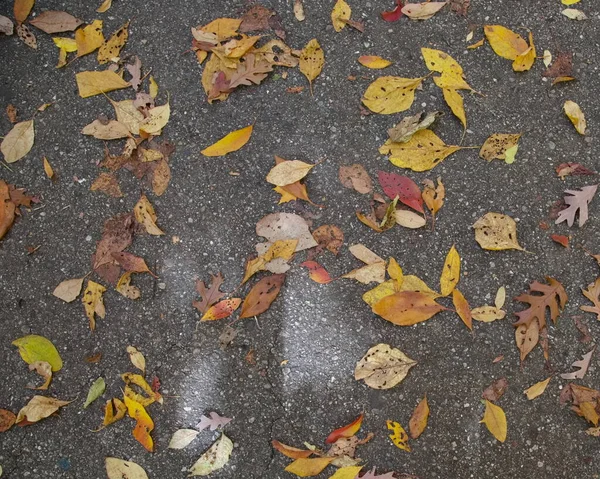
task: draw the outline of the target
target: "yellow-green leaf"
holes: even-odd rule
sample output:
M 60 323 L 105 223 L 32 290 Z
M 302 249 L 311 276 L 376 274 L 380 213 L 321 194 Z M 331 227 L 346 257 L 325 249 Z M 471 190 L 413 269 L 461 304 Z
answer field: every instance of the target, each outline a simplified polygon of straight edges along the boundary
M 84 409 L 88 407 L 91 403 L 100 397 L 105 391 L 106 385 L 104 378 L 98 377 L 92 384 L 88 392 L 87 397 L 83 406 Z
M 409 109 L 414 101 L 415 91 L 421 84 L 424 78 L 405 78 L 390 76 L 385 76 L 377 79 L 369 85 L 362 98 L 362 103 L 373 112 L 383 114 L 392 114 L 404 111 Z
M 29 121 L 20 122 L 14 125 L 10 132 L 5 136 L 0 146 L 0 150 L 4 156 L 5 161 L 8 163 L 12 163 L 19 160 L 29 153 L 34 143 L 34 124 L 33 120 L 27 120 Z
M 131 85 L 115 72 L 108 70 L 103 71 L 86 71 L 77 73 L 76 78 L 79 94 L 83 99 L 91 96 L 129 87 Z
M 320 45 L 316 39 L 312 39 L 304 48 L 301 53 L 299 61 L 299 69 L 305 76 L 309 82 L 311 93 L 312 95 L 312 82 L 318 77 L 322 70 L 325 60 L 323 51 Z
M 460 278 L 460 271 L 461 259 L 454 245 L 453 245 L 447 255 L 445 261 L 441 275 L 440 282 L 441 292 L 442 296 L 447 296 L 452 293 L 452 292 L 458 283 Z
M 486 407 L 483 419 L 480 422 L 485 424 L 490 432 L 498 441 L 503 442 L 506 440 L 507 434 L 507 423 L 505 414 L 502 408 L 494 404 L 487 400 L 482 400 Z
M 566 100 L 563 108 L 565 113 L 574 126 L 578 133 L 585 136 L 587 126 L 584 114 L 578 104 L 570 100 Z
M 59 371 L 63 365 L 62 360 L 56 348 L 50 340 L 38 335 L 28 335 L 17 339 L 12 342 L 13 345 L 18 347 L 18 350 L 22 358 L 26 363 L 31 364 L 40 361 L 44 361 L 50 364 L 53 372 Z
M 346 25 L 348 19 L 349 20 L 351 16 L 351 9 L 349 5 L 343 0 L 337 0 L 331 13 L 331 18 L 333 26 L 336 32 L 340 32 Z
M 250 139 L 253 129 L 253 124 L 244 128 L 231 132 L 215 143 L 200 152 L 205 156 L 213 157 L 216 156 L 223 156 L 231 152 L 236 151 L 243 147 Z

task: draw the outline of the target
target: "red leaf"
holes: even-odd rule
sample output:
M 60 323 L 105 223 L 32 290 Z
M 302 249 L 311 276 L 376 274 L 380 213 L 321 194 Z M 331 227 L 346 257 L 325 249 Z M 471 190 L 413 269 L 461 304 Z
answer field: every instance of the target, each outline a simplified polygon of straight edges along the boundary
M 360 428 L 363 420 L 364 414 L 361 414 L 359 417 L 349 424 L 337 429 L 330 433 L 326 440 L 326 444 L 330 444 L 335 443 L 338 439 L 342 438 L 346 438 L 354 436 Z
M 400 19 L 403 14 L 401 10 L 403 6 L 402 0 L 396 0 L 396 6 L 393 10 L 389 11 L 385 11 L 381 13 L 383 20 L 390 22 L 394 22 Z
M 554 234 L 550 236 L 552 240 L 566 248 L 569 246 L 569 239 L 567 236 Z
M 305 261 L 299 265 L 305 267 L 309 270 L 309 275 L 312 280 L 320 284 L 325 284 L 333 281 L 329 274 L 325 269 L 325 268 L 318 263 L 314 261 Z
M 390 173 L 379 171 L 378 176 L 379 181 L 386 195 L 392 200 L 397 196 L 399 197 L 399 201 L 419 212 L 424 214 L 423 201 L 420 189 L 416 183 L 408 177 L 394 173 Z

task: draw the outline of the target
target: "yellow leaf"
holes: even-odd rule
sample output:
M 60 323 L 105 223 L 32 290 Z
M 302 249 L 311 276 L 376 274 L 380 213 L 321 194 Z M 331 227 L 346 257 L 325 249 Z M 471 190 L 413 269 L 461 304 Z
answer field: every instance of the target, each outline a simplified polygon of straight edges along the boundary
M 409 426 L 410 434 L 413 439 L 417 439 L 423 432 L 426 428 L 430 411 L 426 394 L 423 399 L 419 403 L 413 412 L 409 422 Z
M 224 80 L 230 80 L 233 74 L 237 70 L 227 67 L 221 59 L 216 54 L 212 54 L 203 69 L 201 81 L 203 88 L 208 98 L 208 102 L 211 103 L 217 100 L 224 101 L 229 95 L 229 93 L 223 92 L 216 96 L 211 96 L 215 77 L 222 72 L 225 76 Z
M 568 6 L 571 5 L 578 3 L 581 0 L 561 0 L 561 3 Z
M 299 69 L 305 76 L 308 79 L 312 96 L 312 82 L 318 77 L 322 70 L 325 60 L 323 51 L 317 39 L 312 39 L 304 48 L 301 53 L 299 63 Z
M 7 163 L 12 163 L 17 161 L 24 157 L 31 149 L 34 143 L 34 124 L 33 120 L 27 120 L 29 121 L 20 122 L 14 125 L 10 132 L 5 136 L 0 146 L 0 150 L 3 154 L 4 158 Z
M 200 28 L 201 31 L 204 32 L 214 34 L 217 42 L 222 42 L 222 41 L 237 35 L 237 31 L 241 23 L 241 19 L 227 18 L 219 18 Z
M 110 38 L 104 42 L 99 48 L 98 55 L 98 64 L 104 64 L 113 61 L 118 61 L 120 53 L 128 39 L 128 32 L 129 20 L 125 24 L 112 34 Z
M 156 401 L 161 404 L 164 402 L 161 394 L 152 390 L 151 386 L 147 382 L 142 375 L 129 373 L 123 373 L 121 376 L 126 385 L 124 391 L 124 396 L 133 400 L 145 407 L 148 406 Z M 139 387 L 146 395 L 141 394 L 135 391 L 132 387 L 132 385 Z
M 447 309 L 435 302 L 435 300 L 425 293 L 410 291 L 401 291 L 392 295 L 387 296 L 382 299 L 372 307 L 372 311 L 388 321 L 401 326 L 410 326 L 429 319 L 437 313 Z
M 224 53 L 227 58 L 232 59 L 238 59 L 242 57 L 255 45 L 258 40 L 260 40 L 261 36 L 253 36 L 249 37 L 242 34 L 240 40 L 233 39 L 226 43 L 222 48 Z M 222 51 L 219 49 L 213 49 L 213 52 L 218 53 Z
M 472 330 L 472 313 L 469 305 L 466 299 L 462 293 L 457 289 L 452 290 L 453 303 L 457 313 L 463 322 L 469 330 Z
M 593 402 L 587 401 L 581 402 L 579 405 L 579 411 L 582 416 L 591 423 L 595 426 L 597 426 L 600 419 L 600 417 L 596 411 L 596 401 L 594 400 Z
M 139 288 L 130 284 L 131 282 L 131 276 L 132 272 L 128 271 L 121 275 L 115 288 L 117 292 L 118 292 L 125 297 L 133 300 L 138 299 L 141 295 Z
M 483 322 L 492 322 L 496 320 L 500 320 L 504 318 L 506 314 L 506 312 L 495 306 L 484 305 L 484 306 L 472 309 L 471 312 L 472 318 L 478 321 Z
M 67 52 L 73 52 L 77 51 L 77 44 L 75 40 L 71 38 L 63 37 L 53 37 L 53 42 L 59 49 L 63 49 Z
M 93 281 L 89 280 L 82 299 L 86 315 L 89 320 L 90 329 L 93 331 L 95 328 L 95 317 L 96 313 L 100 318 L 105 318 L 105 309 L 102 296 L 106 290 L 102 285 Z
M 278 204 L 282 204 L 291 201 L 297 200 L 298 198 L 293 194 L 281 187 L 277 187 L 273 188 L 273 190 L 282 196 L 279 200 Z
M 351 16 L 351 9 L 349 5 L 343 0 L 337 0 L 331 13 L 331 18 L 333 26 L 336 32 L 340 32 L 346 25 L 348 19 L 349 20 Z
M 453 244 L 446 257 L 441 276 L 440 281 L 441 292 L 442 296 L 447 296 L 452 293 L 452 292 L 458 283 L 460 278 L 460 271 L 461 259 Z
M 389 154 L 391 163 L 398 167 L 410 169 L 414 171 L 424 171 L 432 169 L 448 156 L 462 148 L 459 146 L 446 145 L 437 135 L 430 130 L 426 129 L 417 131 L 410 140 L 404 143 L 394 143 L 389 140 L 378 149 L 381 154 Z
M 438 177 L 437 182 L 437 186 L 436 188 L 432 180 L 424 180 L 423 183 L 425 185 L 422 194 L 422 198 L 434 217 L 443 205 L 445 196 L 445 189 L 440 177 Z
M 134 208 L 134 214 L 137 221 L 144 226 L 147 232 L 152 235 L 162 235 L 165 233 L 156 226 L 157 217 L 153 207 L 145 195 L 142 195 L 140 199 Z
M 396 258 L 390 257 L 388 264 L 387 270 L 388 274 L 394 281 L 395 287 L 399 289 L 401 287 L 404 278 L 402 269 L 395 259 Z
M 381 57 L 377 56 L 362 56 L 358 58 L 358 62 L 362 65 L 370 69 L 382 69 L 391 66 L 392 62 Z
M 75 39 L 77 46 L 77 56 L 80 57 L 91 53 L 100 47 L 104 42 L 104 37 L 102 32 L 103 24 L 103 20 L 94 20 L 92 24 L 80 28 L 75 31 Z
M 236 151 L 243 147 L 250 139 L 253 129 L 253 124 L 244 128 L 231 132 L 215 143 L 201 151 L 202 155 L 211 157 L 216 156 L 223 156 L 231 152 Z
M 373 112 L 383 114 L 391 114 L 401 112 L 409 109 L 414 101 L 415 91 L 422 83 L 423 78 L 405 78 L 390 76 L 385 76 L 377 79 L 369 85 L 361 100 L 363 104 Z
M 534 63 L 536 58 L 536 52 L 535 47 L 533 41 L 533 36 L 531 32 L 529 34 L 529 48 L 522 53 L 517 56 L 513 62 L 513 70 L 521 72 L 530 70 Z
M 484 45 L 485 41 L 485 40 L 483 37 L 482 39 L 475 43 L 467 46 L 467 49 L 475 49 L 480 47 Z
M 464 74 L 462 67 L 449 55 L 443 51 L 427 48 L 421 48 L 422 55 L 427 67 L 430 71 L 442 73 L 451 73 L 460 76 Z
M 54 173 L 53 169 L 51 165 L 46 157 L 43 157 L 43 165 L 44 171 L 46 175 L 49 179 L 53 179 L 54 175 Z
M 41 336 L 35 335 L 27 335 L 13 341 L 11 344 L 18 347 L 19 353 L 24 361 L 28 364 L 33 364 L 39 361 L 43 361 L 49 363 L 53 372 L 59 371 L 63 365 L 62 360 L 56 348 L 51 341 Z
M 395 223 L 399 225 L 407 228 L 414 229 L 420 228 L 426 225 L 426 219 L 418 214 L 410 210 L 406 209 L 396 209 L 394 204 L 394 213 Z
M 387 420 L 386 423 L 388 429 L 392 431 L 392 434 L 388 435 L 394 445 L 400 449 L 410 452 L 411 450 L 409 443 L 408 445 L 409 436 L 399 423 L 391 420 Z
M 501 286 L 498 290 L 495 299 L 495 303 L 494 303 L 496 308 L 501 309 L 504 305 L 506 298 L 506 290 L 504 286 Z
M 131 361 L 134 366 L 142 371 L 143 375 L 145 372 L 146 363 L 144 355 L 136 348 L 132 346 L 127 346 L 126 350 L 129 355 Z
M 408 357 L 399 349 L 390 347 L 388 344 L 380 343 L 370 348 L 360 361 L 355 365 L 354 376 L 355 380 L 364 380 L 366 385 L 375 389 L 389 389 L 395 386 L 405 379 L 410 369 L 418 363 Z
M 112 0 L 104 0 L 101 5 L 97 8 L 96 12 L 101 13 L 103 13 L 107 11 L 112 5 Z
M 536 383 L 524 391 L 527 396 L 528 400 L 532 400 L 543 394 L 552 378 L 552 376 L 544 380 Z
M 463 89 L 468 90 L 472 90 L 472 89 L 462 76 L 451 72 L 443 72 L 441 76 L 434 76 L 433 78 L 434 82 L 439 88 L 444 89 L 449 89 L 458 90 Z
M 18 23 L 22 23 L 26 20 L 30 13 L 34 5 L 35 0 L 14 0 L 13 11 L 15 19 Z
M 488 161 L 497 159 L 506 161 L 506 151 L 518 144 L 521 134 L 502 134 L 496 133 L 487 138 L 481 148 L 479 153 L 480 157 Z
M 159 89 L 158 85 L 153 76 L 150 76 L 149 81 L 149 93 L 152 98 L 156 98 L 158 94 Z
M 486 407 L 483 419 L 480 422 L 485 424 L 490 432 L 498 441 L 503 442 L 506 440 L 507 432 L 507 423 L 505 414 L 502 408 L 494 404 L 487 400 L 482 400 Z
M 459 92 L 455 89 L 444 88 L 443 93 L 444 99 L 454 115 L 460 120 L 466 130 L 467 127 L 466 115 L 465 113 L 463 99 Z
M 44 383 L 40 386 L 36 387 L 28 387 L 32 389 L 41 390 L 47 390 L 50 385 L 52 378 L 52 371 L 51 366 L 48 362 L 44 361 L 37 361 L 29 365 L 29 370 L 31 371 L 35 370 L 37 374 L 39 374 L 44 379 Z
M 115 72 L 108 70 L 102 71 L 86 71 L 77 73 L 76 78 L 79 94 L 82 98 L 86 98 L 92 96 L 116 90 L 130 87 L 130 84 Z
M 335 458 L 331 457 L 318 457 L 316 458 L 301 458 L 297 459 L 286 467 L 284 470 L 300 477 L 308 477 L 317 475 L 325 469 Z
M 426 283 L 416 276 L 412 275 L 405 275 L 399 291 L 411 291 L 423 293 L 432 298 L 435 299 L 442 296 L 429 288 Z
M 585 135 L 587 127 L 585 117 L 583 113 L 578 104 L 572 101 L 568 100 L 564 104 L 564 111 L 567 116 L 574 126 L 578 133 Z
M 368 284 L 374 282 L 383 283 L 385 280 L 385 274 L 386 266 L 385 262 L 378 262 L 376 263 L 368 264 L 362 267 L 355 269 L 350 272 L 343 275 L 342 278 L 349 279 L 354 279 L 364 284 Z
M 397 292 L 394 280 L 387 280 L 368 291 L 363 294 L 362 298 L 368 305 L 372 307 L 382 299 L 387 296 L 389 296 Z
M 287 261 L 293 256 L 299 241 L 298 239 L 292 239 L 290 240 L 278 240 L 274 242 L 264 254 L 253 260 L 248 261 L 242 283 L 244 283 L 259 271 L 265 270 L 268 263 L 276 258 L 280 258 Z
M 338 469 L 333 475 L 328 478 L 330 479 L 355 479 L 358 475 L 362 468 L 362 466 L 346 466 Z
M 500 250 L 515 249 L 524 251 L 517 240 L 516 222 L 508 216 L 502 214 L 489 212 L 475 222 L 473 226 L 475 230 L 475 239 L 483 249 L 491 250 L 495 251 Z
M 529 48 L 526 41 L 519 35 L 507 28 L 500 25 L 485 25 L 484 30 L 486 37 L 496 54 L 509 60 L 514 60 Z
M 144 116 L 136 107 L 133 100 L 114 101 L 110 100 L 115 112 L 118 122 L 126 126 L 130 133 L 134 135 L 139 135 L 141 122 L 144 121 Z
M 27 421 L 29 423 L 35 423 L 51 415 L 59 409 L 59 408 L 68 404 L 73 401 L 64 401 L 49 397 L 36 395 L 20 410 L 17 416 L 16 421 L 17 425 L 23 421 Z
M 142 405 L 135 401 L 125 396 L 124 401 L 127 407 L 128 415 L 136 420 L 136 425 L 132 432 L 134 437 L 144 448 L 150 452 L 153 452 L 153 441 L 150 435 L 151 432 L 154 428 L 154 423 Z
M 315 165 L 306 163 L 298 160 L 292 160 L 279 163 L 271 169 L 266 178 L 267 182 L 280 187 L 292 184 L 304 178 Z
M 127 408 L 121 400 L 117 398 L 114 398 L 107 401 L 105 405 L 105 413 L 102 426 L 94 432 L 99 431 L 107 426 L 116 422 L 124 417 L 127 410 Z M 114 412 L 116 407 L 116 413 Z
M 170 108 L 169 103 L 152 108 L 148 111 L 148 115 L 140 124 L 139 131 L 151 135 L 159 135 L 163 127 L 168 123 L 170 116 Z

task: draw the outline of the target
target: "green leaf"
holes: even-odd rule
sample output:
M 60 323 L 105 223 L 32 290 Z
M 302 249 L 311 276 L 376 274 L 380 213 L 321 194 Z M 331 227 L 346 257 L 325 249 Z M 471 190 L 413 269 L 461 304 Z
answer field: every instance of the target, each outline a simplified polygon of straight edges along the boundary
M 104 393 L 106 387 L 105 380 L 101 377 L 100 377 L 94 381 L 89 389 L 87 397 L 85 402 L 82 408 L 86 408 L 94 401 Z
M 59 371 L 63 365 L 62 360 L 56 348 L 51 341 L 41 336 L 35 335 L 29 335 L 16 339 L 11 343 L 19 348 L 19 352 L 22 358 L 26 363 L 31 364 L 40 361 L 45 361 L 49 363 L 53 372 Z

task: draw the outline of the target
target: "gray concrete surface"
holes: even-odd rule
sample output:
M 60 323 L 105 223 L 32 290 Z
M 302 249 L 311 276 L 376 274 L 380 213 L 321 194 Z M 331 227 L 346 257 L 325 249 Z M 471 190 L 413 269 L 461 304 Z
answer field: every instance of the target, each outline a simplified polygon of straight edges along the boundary
M 0 168 L 0 177 L 41 197 L 43 207 L 22 217 L 0 244 L 0 407 L 19 410 L 33 393 L 25 387 L 35 379 L 9 342 L 29 332 L 46 336 L 58 346 L 66 366 L 54 379 L 49 394 L 76 401 L 45 422 L 0 434 L 0 461 L 6 478 L 104 478 L 104 456 L 115 456 L 139 462 L 152 478 L 179 478 L 217 436 L 206 431 L 182 452 L 165 448 L 177 428 L 194 426 L 202 413 L 213 410 L 234 418 L 225 431 L 237 444 L 229 464 L 213 476 L 217 478 L 286 478 L 287 459 L 270 448 L 272 438 L 299 447 L 304 440 L 320 446 L 329 432 L 365 412 L 364 432 L 373 431 L 377 437 L 358 451 L 368 467 L 428 478 L 598 478 L 598 439 L 585 435 L 586 422 L 558 403 L 559 388 L 566 382 L 555 378 L 544 395 L 530 403 L 521 391 L 548 375 L 539 349 L 520 368 L 511 322 L 522 305 L 509 301 L 507 320 L 476 325 L 471 336 L 451 311 L 411 328 L 396 327 L 375 316 L 360 298 L 367 287 L 348 280 L 321 286 L 309 280 L 305 271 L 294 267 L 278 300 L 258 319 L 237 323 L 239 334 L 230 349 L 220 351 L 217 340 L 224 323 L 200 324 L 192 306 L 195 279 L 222 270 L 227 290 L 242 278 L 244 261 L 257 241 L 253 225 L 269 212 L 288 211 L 312 215 L 314 227 L 331 222 L 343 228 L 347 242 L 338 258 L 328 254 L 320 258 L 334 276 L 357 266 L 346 246 L 360 241 L 385 258 L 393 254 L 407 273 L 418 274 L 435 288 L 446 252 L 454 242 L 462 255 L 464 274 L 459 286 L 474 307 L 492 301 L 497 287 L 505 284 L 509 299 L 525 291 L 529 283 L 550 274 L 564 284 L 571 298 L 556 327 L 551 328 L 551 364 L 560 373 L 590 348 L 580 343 L 571 319 L 584 301 L 579 289 L 598 277 L 598 267 L 581 247 L 600 253 L 600 200 L 592 202 L 590 221 L 581 229 L 553 225 L 548 232 L 538 228 L 563 190 L 594 183 L 595 177 L 555 178 L 555 165 L 576 160 L 593 169 L 600 168 L 595 149 L 598 142 L 600 5 L 588 0 L 578 4 L 591 19 L 576 23 L 560 15 L 560 1 L 474 0 L 466 20 L 446 10 L 427 22 L 384 23 L 378 16 L 392 1 L 351 2 L 354 19 L 365 21 L 365 34 L 348 29 L 335 34 L 329 20 L 332 3 L 305 0 L 306 22 L 297 23 L 289 1 L 263 2 L 281 14 L 290 45 L 298 49 L 315 36 L 324 48 L 327 64 L 314 86 L 315 95 L 286 93 L 287 87 L 307 84 L 298 70 L 290 70 L 287 80 L 270 78 L 261 85 L 234 92 L 227 101 L 208 105 L 199 82 L 201 70 L 193 56 L 182 54 L 190 45 L 189 27 L 223 16 L 237 16 L 246 5 L 241 1 L 116 2 L 106 14 L 95 14 L 96 2 L 38 1 L 34 11 L 65 10 L 87 20 L 103 17 L 107 33 L 131 18 L 130 37 L 125 53 L 138 55 L 171 99 L 172 115 L 163 135 L 178 146 L 171 162 L 173 179 L 164 197 L 151 196 L 165 237 L 137 236 L 131 251 L 144 257 L 161 278 L 137 277 L 143 298 L 133 303 L 111 290 L 104 296 L 108 315 L 91 335 L 80 303 L 64 304 L 50 294 L 59 281 L 86 273 L 105 218 L 130 210 L 139 197 L 140 183 L 127 172 L 118 173 L 126 197 L 114 200 L 88 190 L 103 153 L 103 142 L 80 135 L 80 129 L 101 114 L 113 115 L 105 97 L 79 98 L 74 73 L 97 67 L 93 55 L 56 71 L 57 52 L 49 36 L 37 31 L 39 50 L 34 52 L 14 38 L 0 38 L 0 106 L 13 103 L 25 119 L 43 102 L 56 104 L 36 117 L 36 142 L 30 154 L 9 170 Z M 512 166 L 478 159 L 476 149 L 459 152 L 430 173 L 408 174 L 417 181 L 442 176 L 448 196 L 434 231 L 395 229 L 379 235 L 356 221 L 354 210 L 367 207 L 367 198 L 343 188 L 336 177 L 339 164 L 362 163 L 374 178 L 378 170 L 399 171 L 377 152 L 389 128 L 403 115 L 360 117 L 360 97 L 371 80 L 381 75 L 417 76 L 428 73 L 418 53 L 422 45 L 442 49 L 459 60 L 471 85 L 486 96 L 465 95 L 469 128 L 464 144 L 479 145 L 493 132 L 524 132 L 517 160 Z M 101 374 L 108 381 L 104 400 L 120 393 L 120 373 L 131 369 L 125 348 L 132 343 L 146 355 L 149 373 L 160 376 L 166 403 L 148 408 L 154 419 L 156 452 L 150 455 L 131 437 L 132 420 L 126 419 L 99 433 L 90 432 L 102 421 L 101 400 L 86 410 L 80 409 L 90 383 Z M 469 24 L 500 23 L 525 34 L 531 28 L 538 49 L 574 51 L 577 82 L 552 87 L 541 79 L 541 60 L 528 73 L 517 74 L 487 46 L 469 52 L 465 48 Z M 376 342 L 388 342 L 419 362 L 402 384 L 388 391 L 371 390 L 351 377 L 355 363 Z M 328 206 L 323 210 L 291 203 L 280 206 L 264 177 L 273 164 L 273 154 L 312 162 L 327 157 L 306 182 L 313 199 Z M 483 251 L 476 243 L 470 225 L 487 211 L 503 212 L 518 220 L 520 243 L 532 253 Z M 482 416 L 481 392 L 494 378 L 507 377 L 510 389 L 499 402 L 509 418 L 508 440 L 497 443 L 479 422 Z M 386 418 L 406 424 L 415 405 L 427 392 L 432 412 L 428 428 L 409 454 L 395 448 L 387 438 Z M 441 93 L 429 81 L 409 112 L 438 109 L 448 113 L 434 130 L 449 143 L 460 142 L 461 128 L 445 107 Z M 199 151 L 231 130 L 256 122 L 253 138 L 242 150 L 222 158 L 204 158 Z M 579 137 L 561 111 L 566 98 L 579 103 L 589 119 L 589 136 Z M 360 54 L 377 54 L 396 62 L 384 72 L 366 70 L 355 62 Z M 600 375 L 595 356 L 587 376 L 578 383 L 597 388 Z M 550 233 L 572 234 L 572 249 L 565 250 L 547 238 Z M 45 178 L 40 161 L 46 155 L 60 178 L 54 185 Z M 87 364 L 83 357 L 99 350 L 104 355 L 100 364 Z M 593 315 L 584 314 L 594 338 L 600 331 Z M 258 364 L 250 366 L 243 357 L 253 348 Z M 0 14 L 11 16 L 12 1 L 0 4 Z M 7 132 L 11 125 L 2 113 L 0 131 Z M 39 245 L 41 249 L 29 256 L 25 248 Z M 501 353 L 505 360 L 491 363 Z

